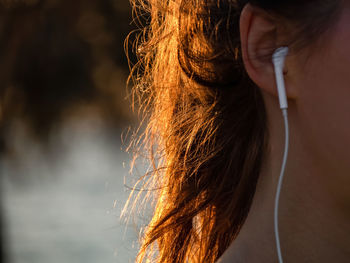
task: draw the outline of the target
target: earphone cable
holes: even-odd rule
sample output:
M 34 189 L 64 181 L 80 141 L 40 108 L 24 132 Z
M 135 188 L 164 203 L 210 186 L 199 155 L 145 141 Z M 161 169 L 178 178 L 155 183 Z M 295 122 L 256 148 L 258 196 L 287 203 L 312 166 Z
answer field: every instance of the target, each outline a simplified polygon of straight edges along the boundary
M 287 109 L 283 108 L 282 113 L 284 118 L 285 130 L 285 147 L 282 165 L 281 172 L 279 178 L 276 194 L 275 198 L 274 217 L 274 227 L 275 231 L 276 245 L 278 256 L 279 263 L 283 263 L 282 255 L 281 251 L 279 234 L 278 225 L 278 211 L 279 201 L 282 183 L 284 176 L 284 172 L 286 164 L 288 154 L 289 138 L 289 129 L 288 120 Z

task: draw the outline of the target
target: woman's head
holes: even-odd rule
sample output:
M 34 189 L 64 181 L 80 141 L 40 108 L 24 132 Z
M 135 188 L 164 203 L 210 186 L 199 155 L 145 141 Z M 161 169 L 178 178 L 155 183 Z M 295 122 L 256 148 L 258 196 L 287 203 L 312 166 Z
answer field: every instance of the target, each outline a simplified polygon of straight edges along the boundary
M 141 63 L 134 70 L 136 83 L 135 89 L 144 101 L 143 108 L 149 119 L 145 135 L 145 143 L 148 148 L 154 170 L 150 173 L 148 187 L 160 190 L 153 193 L 157 203 L 152 221 L 146 230 L 139 258 L 140 262 L 151 256 L 157 257 L 158 262 L 213 262 L 219 258 L 237 235 L 249 211 L 269 139 L 268 120 L 263 92 L 274 94 L 273 70 L 271 64 L 271 57 L 274 50 L 281 45 L 288 45 L 291 50 L 291 58 L 296 54 L 311 54 L 311 45 L 316 45 L 332 26 L 337 15 L 339 1 L 332 0 L 296 1 L 174 0 L 135 0 L 135 7 L 148 11 L 151 15 L 138 48 Z M 301 94 L 299 89 L 289 88 L 289 95 L 295 97 Z M 296 59 L 289 59 L 288 65 L 302 63 Z
M 349 87 L 350 79 L 348 70 L 350 66 L 350 33 L 349 29 L 350 19 L 350 5 L 344 1 L 311 1 L 313 6 L 318 6 L 311 11 L 306 5 L 300 12 L 307 20 L 302 23 L 302 18 L 293 23 L 292 15 L 283 15 L 289 19 L 285 22 L 290 24 L 281 34 L 281 41 L 277 32 L 277 39 L 272 41 L 269 37 L 278 24 L 265 15 L 254 15 L 258 10 L 253 6 L 246 6 L 241 17 L 241 46 L 245 69 L 250 78 L 257 86 L 263 94 L 265 107 L 270 112 L 274 110 L 279 111 L 274 74 L 270 60 L 259 59 L 259 54 L 263 54 L 264 46 L 277 46 L 286 45 L 290 46 L 292 51 L 286 60 L 285 75 L 287 94 L 290 100 L 290 117 L 293 140 L 298 139 L 303 146 L 303 152 L 318 168 L 312 172 L 317 175 L 317 180 L 326 188 L 329 195 L 336 198 L 338 203 L 346 204 L 350 199 L 349 191 L 342 191 L 344 185 L 348 185 L 348 172 L 350 168 L 348 157 L 350 153 L 350 139 L 349 134 L 350 128 L 349 107 L 350 92 Z M 290 7 L 289 12 L 296 14 L 298 10 Z M 269 117 L 270 123 L 277 120 Z M 282 130 L 281 123 L 276 129 Z M 278 11 L 280 15 L 283 11 Z

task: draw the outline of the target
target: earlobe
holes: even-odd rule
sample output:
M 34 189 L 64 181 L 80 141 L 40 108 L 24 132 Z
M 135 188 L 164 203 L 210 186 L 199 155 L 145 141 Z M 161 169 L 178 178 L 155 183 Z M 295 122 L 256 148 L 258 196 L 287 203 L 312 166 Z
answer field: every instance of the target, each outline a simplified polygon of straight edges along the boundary
M 275 79 L 274 67 L 272 61 L 272 55 L 277 48 L 277 31 L 276 24 L 272 17 L 262 10 L 249 4 L 247 4 L 242 11 L 240 19 L 240 31 L 242 55 L 244 65 L 249 76 L 255 84 L 265 91 L 277 97 L 278 97 L 277 89 Z

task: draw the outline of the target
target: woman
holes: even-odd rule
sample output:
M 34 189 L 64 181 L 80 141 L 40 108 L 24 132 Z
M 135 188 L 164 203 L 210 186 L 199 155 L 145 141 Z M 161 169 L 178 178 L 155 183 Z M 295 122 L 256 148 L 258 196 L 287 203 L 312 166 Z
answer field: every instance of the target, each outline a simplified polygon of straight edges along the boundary
M 144 109 L 149 122 L 144 137 L 154 169 L 150 174 L 148 186 L 159 190 L 153 191 L 156 203 L 153 217 L 144 234 L 138 262 L 195 262 L 277 262 L 273 218 L 275 194 L 281 167 L 284 145 L 284 126 L 278 99 L 273 65 L 271 59 L 273 53 L 278 47 L 289 46 L 289 53 L 285 61 L 284 73 L 289 107 L 290 145 L 279 207 L 279 226 L 282 254 L 285 262 L 349 262 L 350 254 L 350 160 L 350 113 L 350 73 L 350 5 L 348 1 L 326 0 L 290 1 L 244 0 L 145 0 L 134 5 L 151 13 L 151 18 L 139 46 L 141 65 L 136 76 L 136 88 L 142 99 L 147 98 Z

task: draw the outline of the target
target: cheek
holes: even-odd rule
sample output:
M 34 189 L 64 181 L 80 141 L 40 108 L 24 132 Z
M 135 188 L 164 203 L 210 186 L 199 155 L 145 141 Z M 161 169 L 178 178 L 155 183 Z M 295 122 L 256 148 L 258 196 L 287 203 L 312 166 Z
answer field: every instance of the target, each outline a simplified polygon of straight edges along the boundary
M 350 65 L 350 9 L 342 12 L 340 19 L 331 34 L 323 42 L 322 49 L 314 48 L 306 64 L 297 60 L 298 69 L 293 83 L 299 92 L 296 101 L 297 119 L 295 127 L 300 134 L 305 150 L 311 161 L 316 172 L 317 180 L 329 189 L 332 195 L 336 197 L 340 205 L 344 204 L 348 208 L 350 201 L 350 194 L 349 190 L 350 178 Z M 301 59 L 306 56 L 301 56 L 296 59 Z
M 337 49 L 330 49 L 326 53 L 313 55 L 310 59 L 310 63 L 305 67 L 305 71 L 299 83 L 300 90 L 298 102 L 297 101 L 300 120 L 300 125 L 306 142 L 312 146 L 314 153 L 323 164 L 327 164 L 331 172 L 350 173 L 350 163 L 349 159 L 350 153 L 350 49 L 350 45 L 345 45 L 343 50 L 338 45 Z

